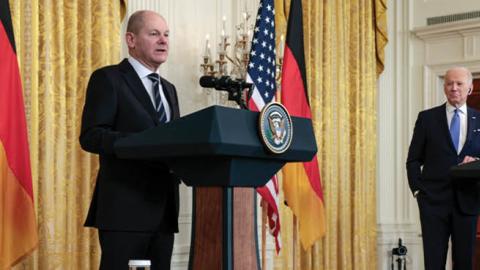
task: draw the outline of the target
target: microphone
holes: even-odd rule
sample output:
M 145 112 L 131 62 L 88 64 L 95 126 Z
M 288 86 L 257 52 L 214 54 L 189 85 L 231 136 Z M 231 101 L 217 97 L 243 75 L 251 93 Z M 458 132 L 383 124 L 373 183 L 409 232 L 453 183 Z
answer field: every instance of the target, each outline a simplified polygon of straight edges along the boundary
M 234 91 L 241 89 L 250 88 L 254 84 L 250 83 L 247 83 L 246 81 L 238 79 L 233 79 L 229 76 L 222 76 L 218 78 L 214 76 L 202 76 L 199 81 L 200 85 L 201 86 L 205 88 L 214 88 L 217 90 L 225 90 L 229 92 Z

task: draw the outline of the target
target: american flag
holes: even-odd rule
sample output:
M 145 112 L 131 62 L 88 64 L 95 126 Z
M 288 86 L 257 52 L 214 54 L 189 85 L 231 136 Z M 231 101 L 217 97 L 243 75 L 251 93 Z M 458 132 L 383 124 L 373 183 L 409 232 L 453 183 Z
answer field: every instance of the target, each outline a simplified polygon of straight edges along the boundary
M 249 109 L 259 111 L 268 103 L 274 101 L 276 90 L 276 58 L 275 39 L 274 0 L 261 0 L 259 6 L 251 45 L 250 60 L 247 71 L 247 81 L 254 84 L 254 88 L 252 93 L 252 97 L 249 103 Z M 281 248 L 280 233 L 280 220 L 278 208 L 278 198 L 279 192 L 277 179 L 275 175 L 264 187 L 257 188 L 257 192 L 259 193 L 263 200 L 267 202 L 267 213 L 270 232 L 275 239 L 275 243 L 277 254 Z

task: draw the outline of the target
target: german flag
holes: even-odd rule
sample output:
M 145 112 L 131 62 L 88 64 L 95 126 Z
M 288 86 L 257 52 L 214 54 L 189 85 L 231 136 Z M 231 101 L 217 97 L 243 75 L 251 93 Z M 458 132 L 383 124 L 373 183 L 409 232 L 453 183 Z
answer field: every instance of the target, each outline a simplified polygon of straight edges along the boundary
M 286 165 L 283 169 L 283 186 L 284 196 L 287 204 L 298 219 L 300 240 L 304 249 L 308 249 L 316 241 L 325 234 L 325 215 L 323 195 L 319 170 L 316 155 L 310 162 L 300 163 L 291 163 Z M 306 84 L 306 70 L 305 66 L 302 11 L 302 5 L 301 0 L 292 0 L 288 20 L 286 44 L 284 52 L 284 60 L 282 70 L 282 84 L 281 101 L 291 115 L 311 119 L 311 112 Z
M 37 245 L 38 241 L 36 220 L 34 210 L 33 195 L 26 122 L 22 92 L 22 88 L 16 53 L 13 30 L 8 0 L 0 0 L 0 269 L 8 269 L 31 252 Z

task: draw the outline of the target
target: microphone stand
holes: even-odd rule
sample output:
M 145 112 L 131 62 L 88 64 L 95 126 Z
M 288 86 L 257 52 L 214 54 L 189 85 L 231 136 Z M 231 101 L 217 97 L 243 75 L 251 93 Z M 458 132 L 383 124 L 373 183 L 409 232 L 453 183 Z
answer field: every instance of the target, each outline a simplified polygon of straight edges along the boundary
M 403 266 L 403 270 L 406 270 L 406 259 L 407 249 L 406 247 L 402 245 L 402 241 L 401 238 L 399 238 L 398 247 L 392 249 L 391 258 L 391 270 L 394 270 L 394 265 L 396 260 L 397 266 L 397 270 L 402 270 L 402 264 Z M 398 257 L 397 258 L 395 261 L 394 259 L 394 255 Z
M 398 256 L 397 260 L 395 261 L 397 261 L 397 265 L 399 270 L 406 270 L 406 260 L 404 256 Z M 402 267 L 403 264 L 403 269 Z
M 230 88 L 228 91 L 228 100 L 235 101 L 240 107 L 242 109 L 248 110 L 248 102 L 250 99 L 252 94 L 253 88 L 253 84 L 250 85 L 246 87 L 247 91 L 246 97 L 244 99 L 244 89 L 240 83 L 238 86 Z

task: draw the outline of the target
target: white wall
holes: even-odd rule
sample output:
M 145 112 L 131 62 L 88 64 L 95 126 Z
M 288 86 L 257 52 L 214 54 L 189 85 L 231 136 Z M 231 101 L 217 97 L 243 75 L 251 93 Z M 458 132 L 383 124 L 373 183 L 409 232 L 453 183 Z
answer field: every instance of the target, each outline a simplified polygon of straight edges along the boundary
M 412 0 L 408 0 L 411 4 L 412 20 L 412 27 L 417 27 L 426 26 L 426 19 L 433 17 L 463 13 L 474 11 L 480 11 L 479 5 L 480 1 L 476 0 Z M 403 2 L 402 0 L 397 2 Z
M 456 23 L 426 26 L 426 18 L 480 10 L 480 0 L 426 0 L 422 1 L 416 0 L 400 1 L 388 0 L 388 20 L 389 42 L 386 49 L 386 68 L 379 81 L 378 100 L 378 148 L 377 201 L 378 241 L 378 269 L 391 269 L 391 249 L 397 245 L 398 238 L 402 238 L 408 249 L 407 258 L 407 269 L 423 269 L 423 255 L 417 205 L 408 188 L 405 165 L 406 157 L 415 121 L 419 111 L 444 102 L 441 77 L 447 68 L 453 65 L 463 65 L 478 73 L 480 62 L 480 18 Z
M 385 70 L 380 78 L 378 93 L 378 118 L 377 193 L 378 252 L 378 269 L 391 269 L 391 249 L 397 246 L 399 237 L 408 248 L 407 259 L 408 269 L 421 269 L 422 264 L 420 231 L 417 219 L 418 215 L 417 208 L 408 187 L 405 171 L 405 163 L 411 132 L 409 117 L 405 112 L 418 109 L 418 98 L 413 98 L 414 102 L 410 102 L 411 97 L 417 96 L 417 92 L 410 86 L 411 77 L 416 75 L 410 67 L 412 57 L 411 36 L 408 32 L 411 6 L 410 1 L 399 1 L 391 0 L 387 2 L 388 10 L 388 30 L 389 42 L 386 48 L 386 61 Z

